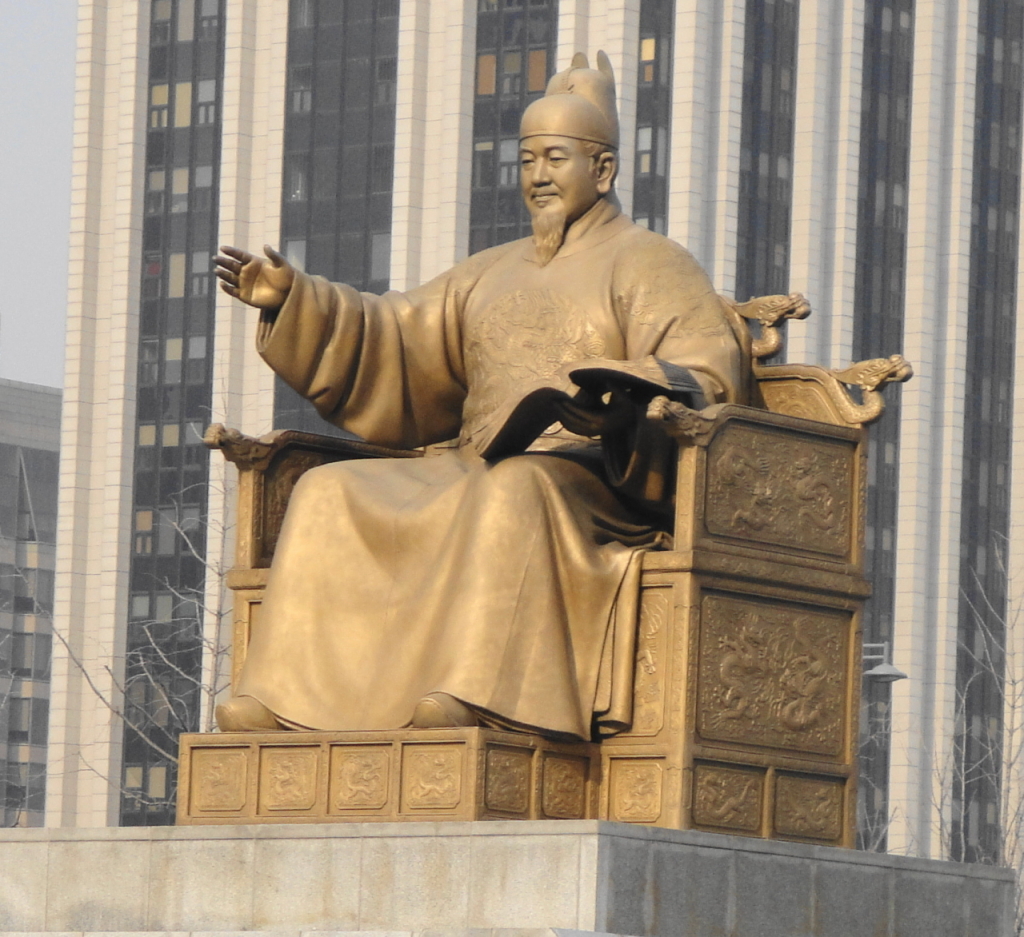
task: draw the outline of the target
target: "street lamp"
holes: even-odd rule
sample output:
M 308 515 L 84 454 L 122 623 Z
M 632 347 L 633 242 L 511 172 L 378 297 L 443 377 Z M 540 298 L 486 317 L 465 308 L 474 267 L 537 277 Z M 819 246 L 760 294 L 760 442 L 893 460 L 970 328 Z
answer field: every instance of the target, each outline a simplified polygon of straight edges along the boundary
M 890 660 L 890 642 L 863 643 L 863 659 L 865 663 L 872 661 L 879 661 L 872 668 L 863 672 L 862 677 L 879 683 L 892 683 L 902 679 L 906 679 L 908 675 L 894 666 Z

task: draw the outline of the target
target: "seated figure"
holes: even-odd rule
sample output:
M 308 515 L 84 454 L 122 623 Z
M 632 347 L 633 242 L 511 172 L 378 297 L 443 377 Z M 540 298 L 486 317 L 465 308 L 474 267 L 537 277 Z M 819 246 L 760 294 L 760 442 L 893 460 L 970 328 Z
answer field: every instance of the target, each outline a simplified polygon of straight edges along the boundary
M 299 272 L 268 247 L 267 261 L 235 248 L 224 248 L 217 271 L 228 293 L 262 310 L 257 343 L 266 362 L 330 422 L 379 445 L 413 449 L 457 438 L 457 445 L 429 458 L 336 462 L 307 471 L 291 496 L 263 601 L 234 697 L 217 710 L 221 729 L 380 729 L 484 724 L 584 740 L 622 731 L 630 721 L 634 641 L 641 552 L 665 543 L 664 505 L 670 494 L 658 467 L 659 439 L 641 424 L 652 386 L 692 406 L 741 401 L 743 358 L 736 317 L 687 250 L 623 216 L 614 194 L 618 139 L 614 84 L 607 58 L 600 52 L 596 70 L 579 54 L 526 111 L 521 124 L 521 184 L 534 236 L 480 252 L 418 289 L 375 296 Z

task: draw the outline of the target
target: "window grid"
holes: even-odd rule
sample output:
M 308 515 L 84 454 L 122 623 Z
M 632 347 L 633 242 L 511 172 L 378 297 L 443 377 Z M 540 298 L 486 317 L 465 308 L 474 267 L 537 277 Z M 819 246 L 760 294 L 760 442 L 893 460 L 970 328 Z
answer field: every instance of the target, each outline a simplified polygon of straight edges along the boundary
M 1004 559 L 1009 527 L 1007 488 L 1011 443 L 1010 402 L 1014 368 L 1014 351 L 1022 99 L 1022 40 L 1024 36 L 1024 13 L 1020 0 L 982 0 L 979 20 L 972 200 L 972 224 L 969 309 L 958 312 L 967 318 L 967 384 L 965 398 L 957 684 L 958 694 L 957 775 L 954 788 L 951 858 L 962 861 L 1000 862 L 1002 850 L 999 821 L 999 779 L 1002 730 L 1003 652 L 1007 598 Z
M 309 272 L 373 292 L 385 292 L 389 287 L 398 31 L 398 0 L 291 0 L 289 20 L 281 240 L 289 260 Z M 345 435 L 326 424 L 308 403 L 277 378 L 275 385 L 275 426 Z
M 674 16 L 674 0 L 642 0 L 640 11 L 639 60 L 637 80 L 637 121 L 633 194 L 633 217 L 638 224 L 663 234 L 667 231 L 668 175 Z
M 160 825 L 174 823 L 175 754 L 178 733 L 199 728 L 198 686 L 202 667 L 202 624 L 194 598 L 202 594 L 205 580 L 203 525 L 197 525 L 186 539 L 180 535 L 184 523 L 205 516 L 209 458 L 200 438 L 210 414 L 214 299 L 211 259 L 216 247 L 221 85 L 223 66 L 223 0 L 156 0 L 150 34 L 150 110 L 147 129 L 140 324 L 130 583 L 132 612 L 147 607 L 149 616 L 129 615 L 125 685 L 166 682 L 169 673 L 179 668 L 176 720 L 160 722 L 145 706 L 125 724 L 121 825 Z M 153 785 L 154 797 L 127 782 L 140 769 L 146 777 L 165 777 L 163 788 Z M 162 596 L 174 595 L 177 616 L 166 615 Z
M 753 296 L 788 292 L 792 185 L 791 176 L 794 123 L 794 92 L 796 75 L 798 0 L 746 0 L 743 99 L 741 125 L 741 159 L 738 216 L 738 246 L 735 297 L 742 302 Z
M 870 0 L 866 7 L 860 155 L 861 174 L 858 197 L 858 229 L 854 311 L 854 357 L 857 361 L 902 352 L 906 242 L 906 194 L 908 182 L 910 102 L 913 55 L 914 0 Z M 895 577 L 895 519 L 897 515 L 900 408 L 899 384 L 887 390 L 886 417 L 869 428 L 869 467 L 866 516 L 865 569 L 874 590 L 863 611 L 864 642 L 879 643 L 894 641 Z M 870 681 L 865 685 L 864 716 L 862 720 L 858 824 L 860 847 L 884 852 L 889 815 L 888 782 L 891 686 Z
M 530 234 L 530 219 L 520 194 L 518 144 L 520 118 L 526 107 L 544 94 L 549 77 L 554 73 L 557 32 L 558 0 L 478 0 L 473 138 L 473 174 L 470 210 L 470 254 Z

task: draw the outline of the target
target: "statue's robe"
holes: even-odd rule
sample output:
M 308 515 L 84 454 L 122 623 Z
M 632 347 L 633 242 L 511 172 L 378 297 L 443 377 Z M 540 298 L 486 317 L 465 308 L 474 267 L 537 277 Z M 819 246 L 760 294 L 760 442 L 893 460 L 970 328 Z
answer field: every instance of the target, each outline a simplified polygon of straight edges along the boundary
M 256 697 L 288 725 L 320 729 L 388 729 L 408 725 L 417 702 L 429 692 L 443 691 L 486 713 L 497 724 L 585 738 L 622 729 L 630 719 L 640 551 L 664 538 L 657 525 L 608 485 L 599 444 L 554 428 L 525 453 L 487 462 L 478 453 L 494 413 L 526 386 L 552 377 L 568 362 L 594 357 L 628 360 L 653 356 L 691 370 L 709 403 L 734 399 L 740 378 L 740 349 L 722 302 L 694 258 L 676 243 L 635 225 L 604 199 L 571 227 L 557 256 L 542 267 L 528 238 L 477 254 L 420 288 L 376 296 L 298 273 L 285 305 L 261 324 L 259 350 L 267 362 L 327 420 L 377 444 L 410 449 L 459 437 L 458 448 L 425 458 L 349 461 L 317 467 L 300 478 L 288 507 L 262 605 L 236 692 Z

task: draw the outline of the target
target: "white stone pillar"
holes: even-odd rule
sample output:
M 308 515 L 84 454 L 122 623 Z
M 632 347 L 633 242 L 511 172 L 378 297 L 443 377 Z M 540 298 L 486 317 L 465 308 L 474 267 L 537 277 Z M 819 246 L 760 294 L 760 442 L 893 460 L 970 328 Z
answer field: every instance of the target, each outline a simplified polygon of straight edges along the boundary
M 142 218 L 141 208 L 147 100 L 149 5 L 123 0 L 84 0 L 79 4 L 64 409 L 61 442 L 60 489 L 46 823 L 50 826 L 104 826 L 118 823 L 123 725 L 112 709 L 120 706 L 127 610 Z
M 894 664 L 911 678 L 893 685 L 893 728 L 891 762 L 889 850 L 938 857 L 942 851 L 940 823 L 948 829 L 950 776 L 954 723 L 960 544 L 960 515 L 971 214 L 978 6 L 976 0 L 922 0 L 916 7 L 910 141 L 904 354 L 915 367 L 915 376 L 902 391 L 899 512 L 897 520 Z
M 861 103 L 863 80 L 864 0 L 853 0 L 840 4 L 832 0 L 800 0 L 795 97 L 789 289 L 805 293 L 814 311 L 807 320 L 791 322 L 787 329 L 786 358 L 791 361 L 837 367 L 849 365 L 852 354 L 857 241 Z

